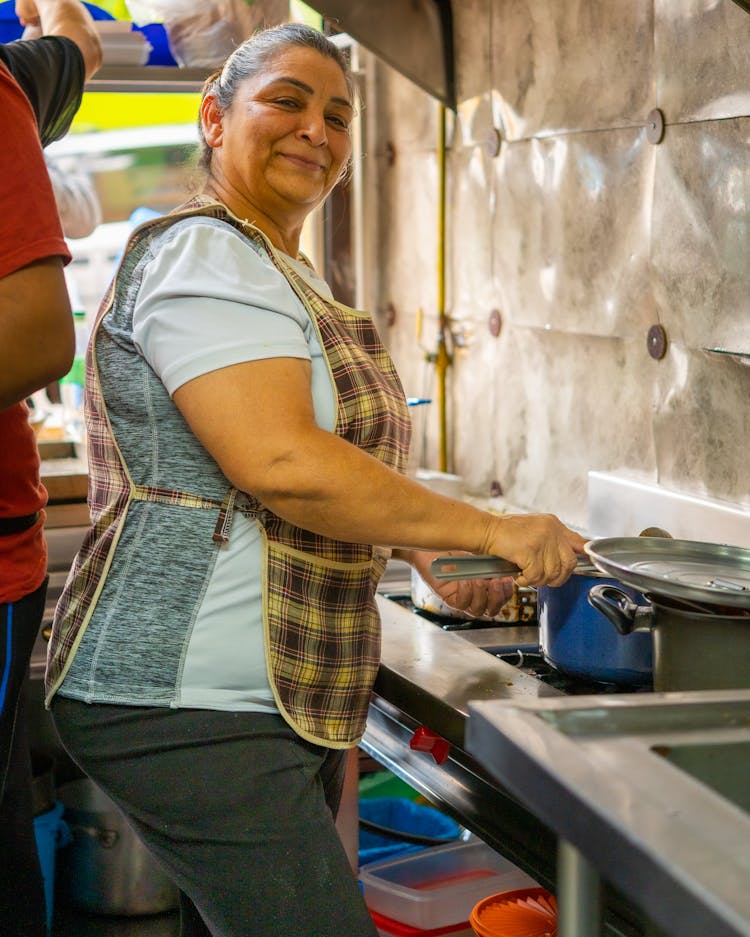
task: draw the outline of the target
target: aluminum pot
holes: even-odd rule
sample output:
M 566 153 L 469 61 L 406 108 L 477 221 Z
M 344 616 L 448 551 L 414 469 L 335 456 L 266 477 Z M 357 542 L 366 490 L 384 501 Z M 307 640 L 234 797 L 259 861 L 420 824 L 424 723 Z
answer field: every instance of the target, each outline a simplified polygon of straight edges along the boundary
M 654 634 L 654 690 L 661 691 L 704 690 L 750 688 L 750 610 L 740 608 L 705 605 L 648 593 L 644 596 L 645 604 L 640 605 L 624 587 L 603 583 L 591 589 L 588 601 L 615 626 L 611 630 L 620 637 L 635 637 L 641 634 Z
M 544 586 L 537 589 L 537 608 L 541 651 L 546 661 L 561 671 L 576 677 L 623 687 L 649 686 L 652 679 L 653 657 L 653 640 L 651 634 L 642 632 L 623 634 L 613 628 L 607 616 L 590 604 L 588 600 L 589 591 L 596 586 L 619 586 L 634 602 L 643 599 L 640 593 L 593 569 L 575 571 L 564 584 L 558 587 Z
M 137 837 L 113 801 L 87 778 L 63 784 L 58 790 L 58 796 L 65 808 L 64 817 L 73 835 L 73 842 L 59 851 L 57 879 L 61 897 L 67 903 L 97 914 L 130 916 L 156 914 L 178 907 L 179 894 L 177 888 Z

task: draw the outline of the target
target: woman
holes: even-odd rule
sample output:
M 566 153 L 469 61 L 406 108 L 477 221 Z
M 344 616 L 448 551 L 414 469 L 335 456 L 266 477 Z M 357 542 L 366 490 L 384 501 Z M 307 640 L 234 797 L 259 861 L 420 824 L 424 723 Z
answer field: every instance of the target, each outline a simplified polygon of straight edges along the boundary
M 426 572 L 434 552 L 452 549 L 502 555 L 517 563 L 527 584 L 561 584 L 571 572 L 584 541 L 552 516 L 497 517 L 430 491 L 402 475 L 408 451 L 409 420 L 401 385 L 368 317 L 339 305 L 297 250 L 303 222 L 348 170 L 353 90 L 340 51 L 314 29 L 287 24 L 257 35 L 237 49 L 204 89 L 200 112 L 206 182 L 201 194 L 169 216 L 148 222 L 135 232 L 97 321 L 88 363 L 87 407 L 92 528 L 76 560 L 56 615 L 48 666 L 48 695 L 62 740 L 83 769 L 117 802 L 184 892 L 182 934 L 230 937 L 364 937 L 375 934 L 333 824 L 340 791 L 345 752 L 361 739 L 379 656 L 379 628 L 373 592 L 387 555 L 371 546 L 382 543 Z M 509 596 L 508 582 L 442 584 L 444 598 L 477 614 L 494 614 Z

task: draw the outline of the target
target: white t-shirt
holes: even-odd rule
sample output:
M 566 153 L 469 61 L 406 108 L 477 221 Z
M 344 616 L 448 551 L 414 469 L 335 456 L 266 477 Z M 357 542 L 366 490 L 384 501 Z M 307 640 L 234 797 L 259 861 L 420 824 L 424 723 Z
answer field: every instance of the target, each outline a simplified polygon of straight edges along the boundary
M 336 399 L 327 364 L 308 313 L 284 277 L 260 247 L 248 243 L 236 230 L 212 218 L 181 220 L 166 231 L 153 260 L 147 265 L 134 311 L 133 336 L 140 351 L 172 395 L 179 386 L 196 377 L 233 364 L 276 357 L 293 357 L 312 361 L 311 387 L 316 423 L 330 432 L 335 428 Z M 181 677 L 178 705 L 187 707 L 238 710 L 276 711 L 266 669 L 262 629 L 261 538 L 255 523 L 235 512 L 229 543 L 222 545 L 190 637 Z M 330 288 L 305 263 L 286 257 L 316 292 L 331 299 Z

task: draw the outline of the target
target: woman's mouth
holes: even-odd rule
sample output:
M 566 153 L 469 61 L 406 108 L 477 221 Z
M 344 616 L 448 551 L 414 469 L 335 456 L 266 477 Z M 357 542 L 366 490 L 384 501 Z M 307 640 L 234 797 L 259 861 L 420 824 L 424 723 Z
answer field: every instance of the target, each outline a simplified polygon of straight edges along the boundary
M 291 153 L 284 153 L 282 156 L 299 168 L 312 172 L 324 171 L 324 167 L 319 162 Z

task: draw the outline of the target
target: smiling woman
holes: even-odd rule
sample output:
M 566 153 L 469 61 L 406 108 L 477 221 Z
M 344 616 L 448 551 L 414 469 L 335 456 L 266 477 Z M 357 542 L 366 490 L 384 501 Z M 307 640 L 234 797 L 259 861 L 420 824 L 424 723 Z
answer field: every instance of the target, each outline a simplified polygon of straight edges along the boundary
M 202 185 L 199 194 L 170 214 L 147 222 L 134 231 L 90 339 L 86 394 L 92 528 L 82 546 L 57 608 L 50 644 L 47 688 L 60 738 L 80 765 L 119 806 L 182 889 L 183 937 L 335 937 L 376 935 L 335 826 L 347 751 L 361 740 L 379 662 L 380 623 L 374 594 L 390 547 L 461 608 L 493 616 L 513 592 L 510 579 L 442 584 L 431 578 L 428 565 L 438 551 L 460 550 L 507 556 L 531 584 L 562 583 L 570 573 L 584 541 L 552 516 L 499 517 L 434 492 L 405 476 L 411 424 L 400 380 L 368 314 L 341 305 L 298 249 L 303 222 L 348 170 L 354 100 L 346 60 L 322 33 L 298 23 L 259 32 L 237 49 L 204 86 L 200 108 Z
M 309 212 L 320 204 L 345 173 L 351 153 L 349 127 L 354 113 L 350 87 L 340 54 L 322 56 L 316 47 L 294 47 L 267 63 L 257 50 L 243 45 L 207 83 L 201 107 L 204 146 L 201 163 L 208 171 L 207 192 L 222 202 L 239 218 L 252 218 L 278 248 L 293 257 L 297 255 L 301 227 Z M 326 48 L 335 48 L 321 36 Z

